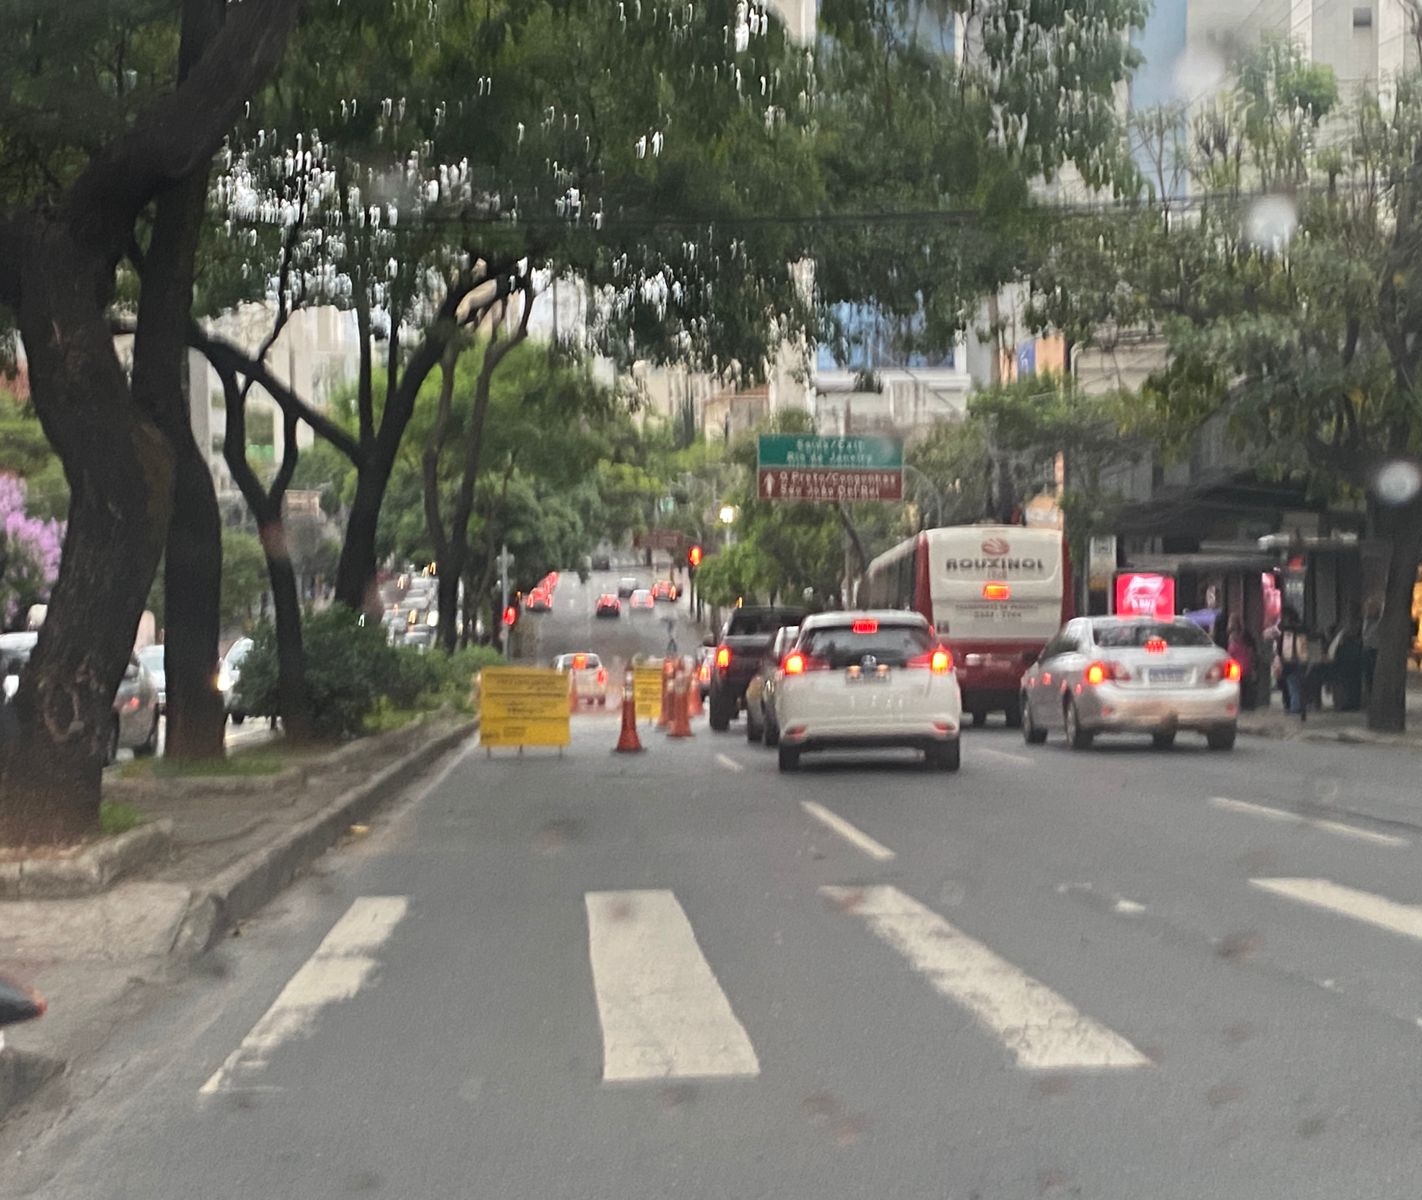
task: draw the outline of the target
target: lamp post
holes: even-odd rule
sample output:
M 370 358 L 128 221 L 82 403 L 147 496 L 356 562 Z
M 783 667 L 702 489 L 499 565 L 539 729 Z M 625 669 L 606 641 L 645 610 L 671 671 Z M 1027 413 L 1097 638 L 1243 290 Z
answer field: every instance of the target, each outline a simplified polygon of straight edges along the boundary
M 726 528 L 726 543 L 728 547 L 735 544 L 734 524 L 738 515 L 738 511 L 734 506 L 727 504 L 720 507 L 718 516 L 720 521 Z

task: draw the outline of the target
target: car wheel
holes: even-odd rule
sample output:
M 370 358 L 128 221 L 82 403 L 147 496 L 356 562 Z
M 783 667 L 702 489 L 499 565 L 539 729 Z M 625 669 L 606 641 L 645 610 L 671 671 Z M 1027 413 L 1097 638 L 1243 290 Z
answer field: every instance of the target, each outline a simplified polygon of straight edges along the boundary
M 926 750 L 925 757 L 926 765 L 931 769 L 950 772 L 957 771 L 960 766 L 960 743 L 956 738 L 950 742 L 931 746 Z
M 151 756 L 156 753 L 159 733 L 159 717 L 156 709 L 148 736 L 142 744 L 135 748 L 135 756 Z
M 764 732 L 762 726 L 755 722 L 750 711 L 751 710 L 747 710 L 746 719 L 746 737 L 748 742 L 753 743 L 761 742 Z
M 113 765 L 117 760 L 120 738 L 120 729 L 118 721 L 115 717 L 109 732 L 105 751 L 104 766 Z
M 799 748 L 781 743 L 778 748 L 778 767 L 781 772 L 793 772 L 799 769 L 801 752 Z
M 780 740 L 780 736 L 778 726 L 772 721 L 767 721 L 764 731 L 763 738 L 764 745 L 769 748 L 774 748 L 778 747 Z
M 714 690 L 710 695 L 708 720 L 710 728 L 714 731 L 723 732 L 727 730 L 734 715 L 734 704 Z
M 246 718 L 245 712 L 235 711 L 230 714 L 233 726 L 238 726 L 242 725 Z
M 1208 731 L 1206 737 L 1208 748 L 1213 751 L 1228 751 L 1234 748 L 1237 732 L 1235 727 L 1231 726 L 1227 728 Z
M 1020 699 L 1015 701 L 1009 701 L 1005 709 L 1005 718 L 1007 727 L 1015 729 L 1022 727 L 1024 706 Z
M 1025 742 L 1034 745 L 1040 745 L 1046 741 L 1048 734 L 1047 729 L 1039 727 L 1036 723 L 1030 704 L 1024 696 L 1019 705 L 1021 716 L 1021 725 Z
M 1074 750 L 1083 750 L 1091 748 L 1095 735 L 1081 727 L 1078 710 L 1074 701 L 1069 699 L 1064 708 L 1064 719 L 1066 739 L 1070 747 Z
M 1160 732 L 1152 734 L 1152 743 L 1154 749 L 1161 750 L 1170 749 L 1175 744 L 1176 735 L 1174 731 Z
M 975 710 L 971 713 L 973 728 L 981 727 L 986 724 L 987 714 L 985 710 Z

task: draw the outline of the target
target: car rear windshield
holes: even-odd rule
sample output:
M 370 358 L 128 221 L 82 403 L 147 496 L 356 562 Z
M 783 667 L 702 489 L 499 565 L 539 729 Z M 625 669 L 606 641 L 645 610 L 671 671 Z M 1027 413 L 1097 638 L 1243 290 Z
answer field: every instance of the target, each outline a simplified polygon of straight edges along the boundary
M 1110 648 L 1141 648 L 1149 641 L 1162 641 L 1169 647 L 1201 647 L 1213 645 L 1210 638 L 1200 627 L 1192 624 L 1169 622 L 1134 622 L 1119 624 L 1098 624 L 1093 627 L 1094 640 L 1098 646 Z
M 796 611 L 762 611 L 739 609 L 732 613 L 726 627 L 726 636 L 747 636 L 773 634 L 782 627 L 798 625 L 804 614 Z
M 861 663 L 866 656 L 872 656 L 880 665 L 899 666 L 930 651 L 934 642 L 927 629 L 921 625 L 877 624 L 872 632 L 856 633 L 849 625 L 817 628 L 801 636 L 801 645 L 810 657 L 826 663 L 832 668 L 843 668 Z

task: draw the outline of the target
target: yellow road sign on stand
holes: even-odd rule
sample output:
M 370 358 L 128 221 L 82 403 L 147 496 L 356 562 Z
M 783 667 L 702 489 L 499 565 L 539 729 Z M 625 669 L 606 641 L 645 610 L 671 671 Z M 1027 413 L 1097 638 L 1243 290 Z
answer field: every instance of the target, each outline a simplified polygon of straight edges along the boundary
M 485 747 L 532 746 L 564 747 L 570 744 L 569 681 L 565 674 L 548 668 L 490 667 L 482 671 L 480 726 L 480 744 Z
M 635 712 L 637 720 L 656 720 L 660 712 L 661 704 L 662 675 L 663 669 L 661 663 L 650 665 L 635 665 L 634 670 L 634 690 Z

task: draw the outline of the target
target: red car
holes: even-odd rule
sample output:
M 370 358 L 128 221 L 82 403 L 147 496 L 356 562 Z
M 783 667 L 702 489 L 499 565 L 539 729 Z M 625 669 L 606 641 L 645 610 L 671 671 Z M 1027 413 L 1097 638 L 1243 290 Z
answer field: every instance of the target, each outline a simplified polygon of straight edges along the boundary
M 599 618 L 619 618 L 621 614 L 621 601 L 616 594 L 602 594 L 597 599 L 595 609 L 595 616 Z
M 675 583 L 669 580 L 662 580 L 654 583 L 651 590 L 654 601 L 675 602 L 679 594 Z

